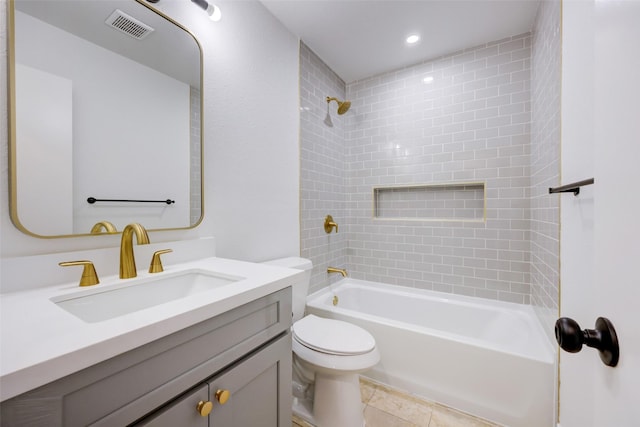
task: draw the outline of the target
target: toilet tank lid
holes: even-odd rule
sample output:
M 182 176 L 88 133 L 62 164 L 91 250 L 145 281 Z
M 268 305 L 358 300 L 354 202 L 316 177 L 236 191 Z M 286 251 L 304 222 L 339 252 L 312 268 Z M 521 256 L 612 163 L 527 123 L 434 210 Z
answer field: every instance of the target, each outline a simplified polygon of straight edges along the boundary
M 299 257 L 287 257 L 268 261 L 264 262 L 264 264 L 301 270 L 312 270 L 312 262 L 308 259 L 303 258 Z

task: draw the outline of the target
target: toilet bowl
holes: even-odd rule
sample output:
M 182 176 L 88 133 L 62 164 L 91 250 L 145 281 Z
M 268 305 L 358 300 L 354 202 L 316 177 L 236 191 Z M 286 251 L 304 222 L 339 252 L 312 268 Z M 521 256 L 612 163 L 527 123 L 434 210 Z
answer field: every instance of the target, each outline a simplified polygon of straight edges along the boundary
M 369 332 L 355 325 L 342 321 L 323 318 L 313 315 L 303 316 L 311 273 L 312 263 L 304 258 L 286 258 L 267 262 L 267 264 L 296 269 L 304 270 L 305 274 L 299 282 L 293 285 L 293 322 L 292 330 L 293 372 L 293 413 L 318 427 L 364 427 L 364 422 L 358 374 L 371 368 L 379 362 L 380 356 L 375 344 L 375 340 Z

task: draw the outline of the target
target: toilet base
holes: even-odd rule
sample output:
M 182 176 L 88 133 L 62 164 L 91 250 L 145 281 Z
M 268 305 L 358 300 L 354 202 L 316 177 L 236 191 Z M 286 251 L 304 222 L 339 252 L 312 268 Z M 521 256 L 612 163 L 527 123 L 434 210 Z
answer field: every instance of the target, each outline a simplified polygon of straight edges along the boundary
M 299 418 L 314 426 L 316 425 L 315 419 L 313 417 L 313 402 L 308 399 L 296 398 L 294 397 L 293 401 L 292 410 L 293 414 Z
M 315 380 L 313 408 L 313 418 L 317 427 L 360 427 L 365 426 L 363 414 L 363 405 L 361 399 L 359 377 L 357 374 L 331 375 L 325 373 L 317 372 Z

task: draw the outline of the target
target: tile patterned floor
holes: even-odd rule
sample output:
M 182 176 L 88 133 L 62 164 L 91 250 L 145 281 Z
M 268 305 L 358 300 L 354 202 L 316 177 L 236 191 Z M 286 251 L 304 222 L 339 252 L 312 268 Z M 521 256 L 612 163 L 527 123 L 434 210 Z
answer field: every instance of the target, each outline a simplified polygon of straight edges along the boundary
M 367 427 L 498 427 L 498 425 L 422 399 L 404 392 L 367 379 L 361 378 L 361 390 L 362 400 L 365 405 L 364 414 Z M 314 427 L 294 416 L 292 427 Z

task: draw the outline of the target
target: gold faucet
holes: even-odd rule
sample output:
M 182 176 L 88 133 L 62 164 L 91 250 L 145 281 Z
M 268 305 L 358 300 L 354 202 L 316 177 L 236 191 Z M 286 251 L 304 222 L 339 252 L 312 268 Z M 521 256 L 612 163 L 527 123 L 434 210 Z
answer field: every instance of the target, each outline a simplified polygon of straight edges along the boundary
M 90 234 L 100 234 L 102 233 L 102 229 L 104 229 L 106 233 L 110 234 L 111 233 L 117 233 L 117 229 L 116 228 L 111 222 L 107 221 L 101 221 L 97 223 L 91 228 Z
M 120 270 L 119 277 L 122 279 L 132 278 L 137 276 L 133 246 L 133 232 L 136 236 L 137 243 L 141 245 L 150 243 L 147 232 L 143 226 L 137 223 L 132 223 L 125 227 L 122 233 L 120 253 Z
M 347 273 L 346 269 L 341 269 L 333 267 L 328 267 L 327 270 L 328 273 L 340 273 L 343 277 L 347 277 Z

